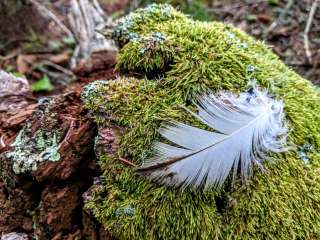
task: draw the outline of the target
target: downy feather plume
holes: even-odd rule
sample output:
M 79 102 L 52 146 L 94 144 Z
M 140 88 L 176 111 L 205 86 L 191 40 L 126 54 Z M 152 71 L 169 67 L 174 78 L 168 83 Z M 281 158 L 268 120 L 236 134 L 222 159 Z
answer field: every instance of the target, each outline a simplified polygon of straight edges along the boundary
M 172 121 L 159 130 L 160 134 L 176 146 L 160 142 L 154 144 L 155 155 L 136 170 L 138 174 L 143 175 L 152 180 L 174 187 L 185 187 L 190 186 L 196 188 L 202 187 L 206 189 L 214 187 L 221 187 L 232 171 L 233 181 L 239 173 L 245 182 L 252 174 L 253 165 L 257 165 L 263 170 L 263 161 L 270 159 L 268 153 L 285 151 L 287 130 L 284 120 L 283 103 L 268 96 L 266 92 L 255 89 L 238 95 L 228 92 L 221 92 L 216 95 L 209 93 L 198 98 L 197 114 L 185 108 L 203 123 L 215 131 L 207 131 L 178 122 Z

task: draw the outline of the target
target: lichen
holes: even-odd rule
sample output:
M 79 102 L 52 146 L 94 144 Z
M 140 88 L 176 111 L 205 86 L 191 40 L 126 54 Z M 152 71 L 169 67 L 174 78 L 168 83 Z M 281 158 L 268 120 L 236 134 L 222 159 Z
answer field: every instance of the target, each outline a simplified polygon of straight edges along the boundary
M 314 151 L 313 146 L 309 143 L 305 143 L 303 146 L 298 148 L 298 151 L 300 159 L 306 164 L 310 163 L 310 161 L 309 154 L 313 152 Z
M 33 134 L 32 125 L 32 121 L 29 121 L 20 131 L 16 137 L 15 140 L 11 146 L 12 149 L 6 153 L 6 157 L 11 161 L 14 173 L 19 174 L 24 173 L 29 171 L 33 171 L 37 170 L 38 164 L 45 161 L 60 161 L 59 145 L 61 134 L 60 132 L 50 128 L 50 126 L 47 128 L 39 128 Z M 49 99 L 48 101 L 43 101 L 43 103 L 40 102 L 40 108 L 43 107 L 43 109 L 38 111 L 34 113 L 33 118 L 39 118 L 45 113 L 49 114 L 54 120 L 56 117 L 55 115 L 48 112 L 48 108 L 46 106 L 50 103 Z
M 120 239 L 320 239 L 320 90 L 283 64 L 275 54 L 263 43 L 252 38 L 243 32 L 231 26 L 218 22 L 200 22 L 192 20 L 167 5 L 152 5 L 151 9 L 140 9 L 121 20 L 115 31 L 114 38 L 121 47 L 118 58 L 117 68 L 120 72 L 143 78 L 122 77 L 99 86 L 85 98 L 87 107 L 100 125 L 116 124 L 126 129 L 125 133 L 119 140 L 119 148 L 117 154 L 100 157 L 100 166 L 104 170 L 102 185 L 85 206 L 91 210 L 106 229 Z M 245 186 L 238 181 L 232 186 L 227 182 L 223 188 L 204 192 L 188 189 L 182 191 L 155 184 L 135 175 L 133 168 L 120 162 L 119 155 L 139 165 L 150 155 L 152 142 L 160 138 L 157 130 L 161 124 L 170 119 L 178 120 L 198 127 L 204 127 L 179 106 L 183 105 L 195 110 L 191 100 L 199 93 L 207 90 L 218 91 L 222 89 L 237 92 L 248 90 L 252 84 L 257 84 L 284 102 L 286 117 L 290 131 L 287 144 L 294 147 L 289 152 L 271 156 L 276 160 L 266 164 L 264 172 L 255 170 L 252 178 Z M 145 54 L 140 53 L 154 33 L 159 33 L 166 38 Z M 304 163 L 298 150 L 306 143 L 312 145 L 312 151 L 304 151 L 308 158 L 308 164 Z M 141 41 L 127 41 L 127 37 L 130 32 L 140 36 Z M 135 210 L 129 214 L 116 214 L 129 207 Z M 129 22 L 125 31 L 123 31 L 123 22 Z
M 7 153 L 6 157 L 13 161 L 13 171 L 17 174 L 24 173 L 28 171 L 33 171 L 37 170 L 37 165 L 44 161 L 60 161 L 60 155 L 58 151 L 58 144 L 57 137 L 56 133 L 48 132 L 44 132 L 40 130 L 36 132 L 34 137 L 31 137 L 26 134 L 26 127 L 19 132 L 19 133 L 14 142 L 11 146 L 15 149 Z
M 86 86 L 85 87 L 82 93 L 82 97 L 83 99 L 87 99 L 90 96 L 95 93 L 96 94 L 100 92 L 95 91 L 99 86 L 108 84 L 108 81 L 102 80 L 98 81 L 96 81 L 91 84 L 90 84 Z

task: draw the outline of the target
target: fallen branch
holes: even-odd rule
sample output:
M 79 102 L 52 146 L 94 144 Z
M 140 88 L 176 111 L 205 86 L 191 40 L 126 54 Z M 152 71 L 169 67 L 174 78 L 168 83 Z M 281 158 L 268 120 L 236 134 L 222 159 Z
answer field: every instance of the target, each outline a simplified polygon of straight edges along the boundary
M 97 30 L 103 27 L 112 23 L 112 19 L 106 16 L 99 4 L 97 0 L 72 0 L 70 12 L 68 16 L 71 28 L 78 43 L 78 45 L 75 50 L 71 62 L 71 67 L 73 68 L 83 59 L 89 59 L 93 52 L 105 51 L 115 51 L 116 49 L 112 41 L 105 39 L 102 35 L 97 32 Z
M 56 69 L 57 70 L 61 71 L 61 72 L 70 77 L 73 78 L 75 77 L 74 73 L 66 68 L 62 67 L 61 65 L 55 64 L 55 63 L 51 61 L 46 60 L 42 62 L 44 63 L 42 64 L 49 66 L 50 66 Z

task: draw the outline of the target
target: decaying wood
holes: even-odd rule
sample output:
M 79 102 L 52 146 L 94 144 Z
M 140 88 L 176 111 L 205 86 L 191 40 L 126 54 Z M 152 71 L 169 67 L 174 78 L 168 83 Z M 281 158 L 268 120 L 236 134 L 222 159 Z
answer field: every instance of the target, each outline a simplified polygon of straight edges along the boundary
M 43 100 L 23 127 L 28 129 L 25 134 L 30 134 L 30 139 L 38 131 L 53 131 L 60 132 L 62 136 L 59 146 L 60 160 L 56 162 L 44 161 L 39 164 L 37 170 L 27 172 L 23 174 L 14 174 L 12 170 L 12 162 L 6 157 L 9 151 L 14 151 L 14 147 L 6 147 L 5 151 L 0 154 L 0 172 L 2 181 L 0 181 L 0 209 L 2 213 L 0 217 L 0 233 L 5 233 L 14 231 L 30 233 L 40 239 L 65 239 L 64 233 L 68 229 L 69 237 L 74 235 L 74 238 L 81 236 L 82 217 L 78 210 L 82 205 L 82 193 L 90 187 L 92 179 L 98 170 L 95 161 L 93 149 L 93 145 L 96 134 L 96 129 L 94 124 L 86 116 L 86 112 L 81 101 L 79 93 L 75 92 L 71 92 L 49 99 Z M 34 216 L 28 215 L 27 212 L 34 212 Z M 38 227 L 33 229 L 33 224 Z
M 0 203 L 0 234 L 15 232 L 26 233 L 39 239 L 66 239 L 70 240 L 85 237 L 89 239 L 98 240 L 110 239 L 110 237 L 96 221 L 91 213 L 81 211 L 85 200 L 82 196 L 92 185 L 94 181 L 94 177 L 100 175 L 95 156 L 94 143 L 97 132 L 96 126 L 88 117 L 81 98 L 82 89 L 85 84 L 96 79 L 105 78 L 111 79 L 117 77 L 113 67 L 116 61 L 115 53 L 105 53 L 96 59 L 106 59 L 102 61 L 97 60 L 95 75 L 90 74 L 93 68 L 79 67 L 77 73 L 84 78 L 69 86 L 62 94 L 48 98 L 40 98 L 39 102 L 34 100 L 24 79 L 13 84 L 16 94 L 20 88 L 23 95 L 16 95 L 13 103 L 17 104 L 15 108 L 6 107 L 6 111 L 0 112 Z M 37 164 L 37 169 L 18 174 L 13 171 L 13 160 L 7 157 L 9 153 L 16 150 L 12 145 L 21 129 L 28 138 L 31 145 L 36 141 L 37 132 L 54 132 L 60 136 L 58 146 L 60 161 L 43 161 Z M 36 147 L 32 150 L 32 155 L 42 155 Z M 116 147 L 115 142 L 112 146 Z

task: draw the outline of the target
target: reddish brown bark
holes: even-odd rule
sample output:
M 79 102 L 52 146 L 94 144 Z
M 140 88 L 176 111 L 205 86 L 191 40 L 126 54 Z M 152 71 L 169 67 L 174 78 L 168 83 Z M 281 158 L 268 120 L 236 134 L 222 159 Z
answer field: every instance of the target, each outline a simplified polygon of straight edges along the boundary
M 92 215 L 82 210 L 84 203 L 82 195 L 92 186 L 94 177 L 99 175 L 99 170 L 96 161 L 94 150 L 94 141 L 97 134 L 96 126 L 89 118 L 81 100 L 82 89 L 85 84 L 96 79 L 106 79 L 115 78 L 116 74 L 113 67 L 115 63 L 115 53 L 105 58 L 104 63 L 95 65 L 97 70 L 93 75 L 87 68 L 79 68 L 77 73 L 82 76 L 81 81 L 71 85 L 66 91 L 50 100 L 42 100 L 38 105 L 32 101 L 26 108 L 10 116 L 11 121 L 0 126 L 0 133 L 6 133 L 5 146 L 0 149 L 0 234 L 16 231 L 26 233 L 41 240 L 54 239 L 71 240 L 75 239 L 106 240 L 111 238 L 94 219 Z M 15 136 L 22 126 L 27 124 L 27 135 L 32 139 L 33 135 L 39 130 L 44 131 L 57 131 L 62 137 L 59 146 L 60 161 L 55 162 L 45 161 L 40 163 L 36 171 L 17 175 L 12 172 L 12 162 L 6 157 L 6 153 L 12 149 L 9 144 L 14 141 Z M 9 119 L 2 114 L 0 118 L 4 123 Z M 33 108 L 35 110 L 30 117 Z

